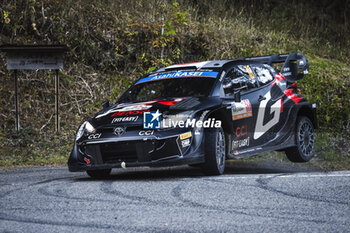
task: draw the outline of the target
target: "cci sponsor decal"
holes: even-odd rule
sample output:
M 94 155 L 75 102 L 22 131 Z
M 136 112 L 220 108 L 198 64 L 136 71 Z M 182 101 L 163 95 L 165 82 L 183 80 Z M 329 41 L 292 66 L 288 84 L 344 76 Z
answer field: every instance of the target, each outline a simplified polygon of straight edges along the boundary
M 159 80 L 164 79 L 175 78 L 194 77 L 205 77 L 216 78 L 218 74 L 218 72 L 200 71 L 185 72 L 179 71 L 181 72 L 176 72 L 161 74 L 157 74 L 150 76 L 147 77 L 140 80 L 135 84 L 137 84 L 145 82 Z
M 88 139 L 97 139 L 101 137 L 102 133 L 98 133 L 96 134 L 92 134 L 88 136 Z
M 236 138 L 240 138 L 240 137 L 248 135 L 247 134 L 247 127 L 246 125 L 242 125 L 242 126 L 237 127 L 235 131 Z
M 142 130 L 144 131 L 140 131 L 139 134 L 141 136 L 149 136 L 154 134 L 154 131 L 152 130 Z
M 253 116 L 252 111 L 251 105 L 249 100 L 247 99 L 245 99 L 238 103 L 232 103 L 231 107 L 232 111 L 232 118 L 233 120 L 237 120 L 245 118 L 252 117 Z

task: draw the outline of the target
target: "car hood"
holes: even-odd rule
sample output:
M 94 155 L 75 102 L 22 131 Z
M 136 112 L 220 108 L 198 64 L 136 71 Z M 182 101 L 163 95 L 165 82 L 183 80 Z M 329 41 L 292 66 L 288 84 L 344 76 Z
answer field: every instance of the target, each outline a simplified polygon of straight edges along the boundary
M 155 112 L 158 110 L 163 116 L 167 115 L 186 114 L 193 114 L 197 112 L 209 109 L 212 109 L 220 105 L 221 101 L 219 97 L 185 97 L 183 98 L 175 98 L 158 100 L 154 100 L 136 103 L 122 103 L 113 105 L 99 112 L 91 119 L 91 123 L 97 128 L 107 126 L 122 125 L 126 126 L 131 125 L 135 126 L 143 124 L 143 112 Z

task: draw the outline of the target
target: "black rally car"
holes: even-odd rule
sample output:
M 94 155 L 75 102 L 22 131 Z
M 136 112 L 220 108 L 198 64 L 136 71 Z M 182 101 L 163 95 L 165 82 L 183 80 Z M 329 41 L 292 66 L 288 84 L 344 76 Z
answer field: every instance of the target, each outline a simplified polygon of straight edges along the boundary
M 306 162 L 312 158 L 315 141 L 315 134 L 314 130 L 317 126 L 315 112 L 316 104 L 310 104 L 304 99 L 297 95 L 297 87 L 294 81 L 302 79 L 310 71 L 306 57 L 298 53 L 267 56 L 181 64 L 159 69 L 144 76 L 126 91 L 115 104 L 111 105 L 106 101 L 103 105 L 103 109 L 92 118 L 83 123 L 77 131 L 74 146 L 68 161 L 69 171 L 86 171 L 92 177 L 102 177 L 108 175 L 112 168 L 121 168 L 141 166 L 168 166 L 186 164 L 200 166 L 205 174 L 223 174 L 225 166 L 225 160 L 245 157 L 268 151 L 283 150 L 292 162 Z M 278 71 L 273 67 L 278 64 L 283 67 Z

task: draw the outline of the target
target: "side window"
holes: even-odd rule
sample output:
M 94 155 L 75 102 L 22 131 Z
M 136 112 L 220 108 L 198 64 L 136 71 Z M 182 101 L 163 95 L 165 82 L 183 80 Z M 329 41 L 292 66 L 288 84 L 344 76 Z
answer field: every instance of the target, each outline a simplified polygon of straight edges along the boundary
M 256 75 L 256 77 L 258 81 L 260 86 L 266 85 L 266 84 L 270 82 L 274 79 L 273 72 L 273 68 L 267 65 L 253 65 L 251 66 Z
M 250 65 L 238 65 L 234 67 L 227 73 L 223 83 L 223 89 L 224 87 L 226 93 L 232 93 L 236 90 L 250 90 L 250 89 L 258 87 L 258 82 L 253 71 L 252 70 Z

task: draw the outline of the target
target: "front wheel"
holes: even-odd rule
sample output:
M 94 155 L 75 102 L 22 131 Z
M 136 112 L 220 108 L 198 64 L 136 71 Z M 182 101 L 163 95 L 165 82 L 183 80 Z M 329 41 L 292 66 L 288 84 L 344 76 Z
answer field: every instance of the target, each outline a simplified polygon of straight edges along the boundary
M 209 129 L 209 130 L 205 132 L 205 162 L 202 166 L 202 170 L 204 174 L 209 175 L 219 175 L 223 174 L 225 168 L 226 150 L 225 140 L 225 136 L 224 132 L 222 128 L 216 128 L 214 129 Z
M 99 179 L 106 178 L 110 175 L 111 171 L 111 169 L 104 169 L 100 170 L 88 170 L 86 171 L 88 175 L 92 178 Z
M 305 162 L 309 161 L 312 157 L 315 143 L 315 136 L 314 127 L 311 121 L 307 117 L 303 116 L 302 117 L 298 117 L 296 127 L 295 134 L 296 146 L 286 149 L 285 152 L 287 156 L 288 159 L 293 162 Z

